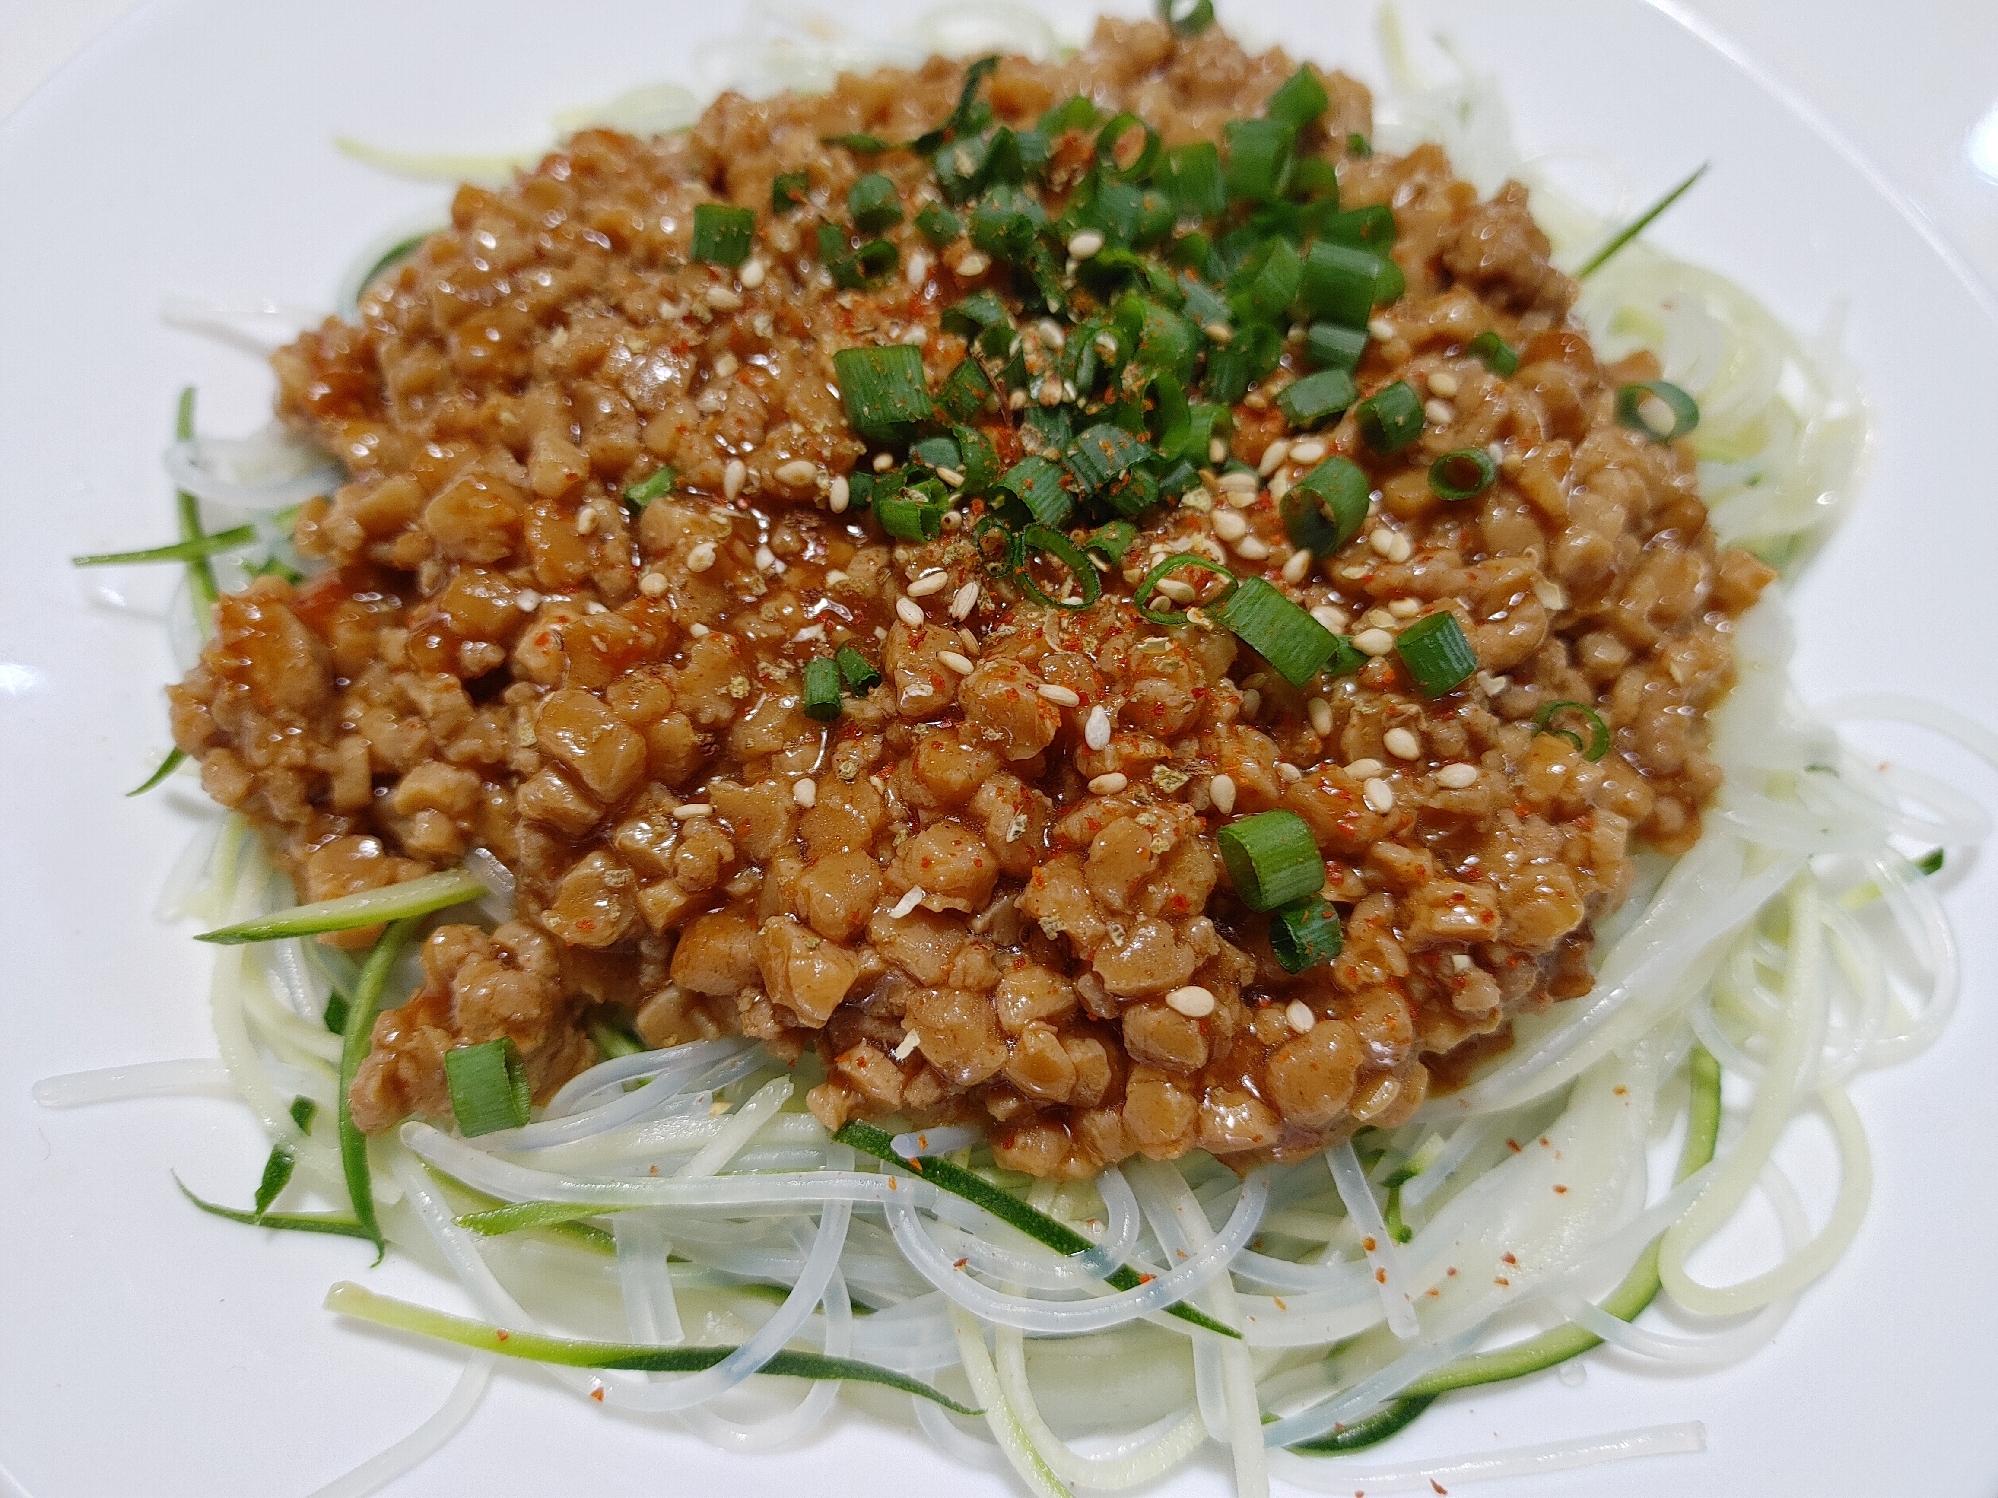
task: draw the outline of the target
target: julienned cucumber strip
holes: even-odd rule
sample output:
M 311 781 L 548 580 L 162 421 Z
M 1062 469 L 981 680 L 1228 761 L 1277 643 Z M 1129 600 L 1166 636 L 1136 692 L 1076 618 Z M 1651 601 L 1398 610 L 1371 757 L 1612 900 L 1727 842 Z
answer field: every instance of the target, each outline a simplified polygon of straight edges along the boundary
M 200 934 L 196 939 L 217 944 L 242 944 L 353 929 L 424 915 L 483 896 L 487 887 L 467 871 L 459 869 L 434 873 L 411 880 L 335 899 L 297 906 L 279 913 Z
M 1085 1253 L 1096 1246 L 1065 1224 L 1042 1213 L 962 1167 L 934 1156 L 915 1161 L 895 1154 L 890 1134 L 869 1124 L 856 1121 L 847 1123 L 833 1138 L 884 1161 L 904 1167 L 939 1189 L 965 1198 L 1058 1253 L 1069 1256 Z M 1218 1334 L 1239 1339 L 1242 1333 L 1186 1305 L 1166 1307 L 1167 1313 Z M 1136 1270 L 1122 1265 L 1103 1281 L 1117 1290 L 1137 1289 L 1144 1281 Z
M 548 1202 L 501 1203 L 456 1217 L 458 1225 L 482 1236 L 501 1236 L 519 1231 L 538 1229 L 580 1229 L 598 1238 L 609 1239 L 607 1235 L 582 1220 L 615 1212 L 621 1208 L 592 1205 Z
M 415 920 L 406 919 L 393 922 L 375 943 L 361 969 L 345 1020 L 337 1100 L 337 1125 L 342 1164 L 356 1219 L 377 1246 L 377 1264 L 387 1248 L 376 1217 L 366 1136 L 351 1119 L 351 1092 L 356 1076 L 371 1047 L 373 1023 L 388 973 L 414 930 Z
M 1443 1393 L 1462 1388 L 1505 1381 L 1547 1369 L 1596 1347 L 1602 1339 L 1578 1326 L 1561 1326 L 1516 1345 L 1459 1359 L 1410 1384 L 1396 1398 L 1349 1427 L 1289 1448 L 1304 1454 L 1344 1454 L 1380 1442 L 1406 1426 Z M 1681 1182 L 1713 1159 L 1720 1117 L 1720 1066 L 1704 1047 L 1695 1046 L 1689 1058 L 1690 1100 L 1687 1132 L 1674 1182 Z M 1659 1293 L 1658 1243 L 1655 1239 L 1641 1254 L 1623 1281 L 1600 1303 L 1602 1311 L 1631 1323 Z
M 326 1309 L 379 1325 L 412 1332 L 486 1352 L 538 1362 L 593 1369 L 680 1373 L 696 1373 L 714 1366 L 739 1349 L 729 1346 L 664 1347 L 567 1339 L 499 1328 L 377 1294 L 351 1282 L 338 1282 L 327 1292 Z M 927 1399 L 958 1414 L 975 1418 L 984 1412 L 964 1405 L 923 1382 L 867 1362 L 782 1350 L 756 1371 L 761 1375 L 869 1383 Z
M 358 1238 L 370 1242 L 376 1241 L 376 1234 L 353 1218 L 337 1215 L 256 1212 L 230 1208 L 209 1202 L 195 1194 L 181 1182 L 176 1174 L 173 1180 L 183 1196 L 202 1211 L 242 1224 L 279 1230 L 299 1231 Z

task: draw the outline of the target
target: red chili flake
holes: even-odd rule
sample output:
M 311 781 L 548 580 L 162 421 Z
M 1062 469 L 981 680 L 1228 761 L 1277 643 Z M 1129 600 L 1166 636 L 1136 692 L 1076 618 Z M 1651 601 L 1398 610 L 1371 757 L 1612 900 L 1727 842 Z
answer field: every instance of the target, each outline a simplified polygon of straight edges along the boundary
M 1362 1239 L 1363 1250 L 1368 1253 L 1374 1252 L 1377 1247 L 1377 1242 L 1372 1236 L 1368 1236 Z
M 1568 1188 L 1562 1184 L 1554 1184 L 1553 1191 L 1557 1194 L 1567 1194 Z
M 1627 1087 L 1621 1084 L 1617 1084 L 1613 1089 L 1613 1093 L 1618 1096 L 1623 1096 L 1627 1095 Z
M 1508 1148 L 1516 1153 L 1522 1152 L 1522 1146 L 1514 1140 L 1508 1138 L 1506 1142 Z
M 1448 1490 L 1443 1487 L 1433 1478 L 1429 1479 L 1432 1488 L 1436 1494 L 1447 1496 Z
M 1387 1277 L 1384 1268 L 1376 1270 L 1375 1277 L 1378 1284 L 1385 1285 Z
M 1543 1135 L 1540 1138 L 1538 1142 L 1543 1147 L 1549 1147 L 1550 1143 L 1548 1137 Z
M 1139 1276 L 1139 1284 L 1147 1284 L 1152 1282 L 1155 1277 L 1148 1273 L 1144 1273 Z
M 966 1268 L 968 1264 L 968 1258 L 961 1258 L 953 1262 L 953 1269 L 962 1270 Z
M 1504 1288 L 1509 1288 L 1510 1284 L 1509 1280 L 1503 1277 L 1494 1277 L 1494 1283 L 1498 1286 Z
M 1502 1257 L 1503 1261 L 1509 1265 L 1516 1266 L 1518 1262 L 1515 1255 L 1510 1252 L 1506 1252 Z
M 599 1385 L 591 1391 L 590 1397 L 601 1404 L 605 1399 L 605 1392 L 603 1386 Z
M 1453 1266 L 1446 1269 L 1446 1277 L 1455 1277 L 1459 1271 Z
M 1272 1301 L 1279 1310 L 1287 1311 L 1287 1303 L 1280 1297 L 1273 1296 Z
M 511 1334 L 508 1330 L 502 1328 L 495 1331 L 496 1342 L 503 1343 L 510 1340 Z

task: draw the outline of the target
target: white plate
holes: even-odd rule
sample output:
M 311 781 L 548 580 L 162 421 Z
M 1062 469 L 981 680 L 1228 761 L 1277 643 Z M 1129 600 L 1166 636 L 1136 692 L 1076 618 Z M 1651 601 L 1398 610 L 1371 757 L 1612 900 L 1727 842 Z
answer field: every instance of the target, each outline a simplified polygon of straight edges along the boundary
M 660 76 L 694 80 L 693 41 L 741 23 L 721 6 L 603 4 L 578 23 L 552 7 L 467 0 L 293 8 L 239 0 L 163 0 L 127 22 L 0 128 L 0 731 L 0 891 L 5 892 L 6 1020 L 0 1052 L 0 1475 L 30 1495 L 306 1493 L 413 1427 L 443 1399 L 457 1368 L 448 1355 L 336 1323 L 317 1302 L 338 1277 L 448 1304 L 451 1295 L 407 1262 L 369 1272 L 358 1244 L 254 1233 L 198 1216 L 174 1195 L 170 1167 L 208 1195 L 241 1199 L 264 1147 L 244 1112 L 223 1102 L 163 1101 L 54 1114 L 28 1100 L 36 1076 L 127 1061 L 208 1054 L 202 952 L 147 914 L 190 824 L 191 789 L 122 800 L 167 744 L 159 687 L 172 675 L 160 624 L 172 584 L 158 573 L 74 574 L 66 557 L 168 537 L 171 501 L 157 464 L 176 387 L 197 382 L 208 428 L 246 430 L 267 410 L 271 381 L 257 365 L 157 321 L 163 297 L 196 294 L 323 305 L 349 255 L 388 224 L 442 201 L 442 190 L 383 178 L 334 154 L 336 132 L 397 144 L 492 149 L 533 143 L 550 114 Z M 1998 631 L 1989 403 L 1998 385 L 1998 327 L 1909 222 L 1836 150 L 1751 76 L 1662 11 L 1609 0 L 1482 4 L 1405 5 L 1411 35 L 1441 27 L 1503 81 L 1524 146 L 1607 157 L 1646 193 L 1707 158 L 1716 168 L 1656 231 L 1668 248 L 1727 270 L 1802 328 L 1842 301 L 1877 416 L 1877 454 L 1860 506 L 1797 590 L 1801 685 L 1815 699 L 1852 687 L 1909 689 L 1998 721 L 1989 651 Z M 1998 1300 L 1987 1288 L 1998 1221 L 1982 1184 L 1998 1178 L 1998 1013 L 1993 871 L 1964 860 L 1945 874 L 1970 974 L 1964 1010 L 1932 1053 L 1853 1089 L 1872 1127 L 1879 1187 L 1861 1239 L 1762 1355 L 1704 1376 L 1653 1374 L 1597 1354 L 1580 1389 L 1546 1376 L 1446 1400 L 1379 1457 L 1476 1451 L 1666 1421 L 1704 1420 L 1710 1451 L 1532 1482 L 1534 1494 L 1989 1494 L 1998 1480 Z M 527 1370 L 505 1374 L 465 1435 L 395 1493 L 729 1491 L 794 1484 L 817 1492 L 1014 1491 L 1000 1475 L 949 1471 L 918 1438 L 850 1415 L 801 1452 L 747 1460 L 578 1404 Z M 1237 25 L 1377 76 L 1360 11 L 1227 3 Z M 1997 801 L 1995 781 L 1950 750 L 1880 739 Z M 1173 1492 L 1223 1492 L 1225 1473 L 1211 1460 L 1177 1479 Z M 884 0 L 857 26 L 906 26 L 913 0 Z

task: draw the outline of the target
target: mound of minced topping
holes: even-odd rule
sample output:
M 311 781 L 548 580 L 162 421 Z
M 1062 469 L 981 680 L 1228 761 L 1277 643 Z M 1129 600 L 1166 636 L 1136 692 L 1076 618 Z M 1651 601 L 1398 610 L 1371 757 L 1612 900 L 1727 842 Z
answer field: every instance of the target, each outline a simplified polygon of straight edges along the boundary
M 830 1128 L 851 1116 L 982 1123 L 1002 1164 L 1042 1175 L 1085 1175 L 1133 1153 L 1284 1159 L 1409 1115 L 1430 1089 L 1505 1042 L 1513 1015 L 1588 991 L 1592 923 L 1626 896 L 1635 846 L 1684 851 L 1717 779 L 1704 714 L 1731 681 L 1730 628 L 1771 574 L 1712 538 L 1686 446 L 1629 417 L 1653 362 L 1598 363 L 1516 183 L 1482 202 L 1435 148 L 1372 155 L 1369 96 L 1358 82 L 1160 24 L 1107 21 L 1072 60 L 878 72 L 814 97 L 720 98 L 689 133 L 647 141 L 587 131 L 502 191 L 460 190 L 448 226 L 369 288 L 354 323 L 330 322 L 277 355 L 281 413 L 345 463 L 351 481 L 300 514 L 296 546 L 324 568 L 299 585 L 268 576 L 220 605 L 218 632 L 172 700 L 174 732 L 215 799 L 251 818 L 308 901 L 389 884 L 490 849 L 516 876 L 514 919 L 432 932 L 416 996 L 380 1017 L 352 1101 L 362 1128 L 451 1115 L 441 1061 L 451 1046 L 510 1037 L 541 1097 L 598 1056 L 595 1034 L 634 1030 L 650 1046 L 741 1032 L 824 1069 L 808 1103 Z M 1324 868 L 1306 903 L 1338 947 L 1298 970 L 1223 861 L 1222 831 L 1266 811 L 1300 818 Z M 1252 580 L 1280 595 L 1281 650 L 1226 607 Z M 1425 674 L 1408 630 L 1469 648 L 1456 681 Z M 1342 464 L 1360 474 L 1358 510 L 1319 500 Z M 841 352 L 904 349 L 862 371 Z

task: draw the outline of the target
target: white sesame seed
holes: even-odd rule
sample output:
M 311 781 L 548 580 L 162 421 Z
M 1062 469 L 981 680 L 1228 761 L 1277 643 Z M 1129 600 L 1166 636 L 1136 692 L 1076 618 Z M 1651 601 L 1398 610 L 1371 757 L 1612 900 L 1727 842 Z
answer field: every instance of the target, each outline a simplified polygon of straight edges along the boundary
M 1256 561 L 1265 560 L 1270 554 L 1270 548 L 1268 544 L 1251 533 L 1235 543 L 1234 550 L 1242 558 Z
M 905 1060 L 916 1051 L 920 1042 L 920 1038 L 916 1031 L 910 1030 L 905 1035 L 892 1052 L 893 1058 L 899 1062 Z
M 726 311 L 738 310 L 742 305 L 742 297 L 731 288 L 716 285 L 706 293 L 708 304 L 713 308 Z
M 1085 721 L 1084 738 L 1086 747 L 1093 751 L 1101 751 L 1108 746 L 1111 736 L 1111 723 L 1106 709 L 1100 704 L 1092 708 Z
M 968 676 L 975 668 L 974 662 L 960 652 L 947 650 L 938 653 L 938 661 L 956 674 Z
M 1221 475 L 1217 482 L 1217 487 L 1225 493 L 1246 493 L 1252 495 L 1258 492 L 1261 486 L 1258 476 L 1246 472 L 1236 471 Z
M 639 589 L 644 596 L 656 598 L 664 594 L 668 589 L 668 582 L 664 575 L 657 572 L 646 572 L 639 581 Z
M 1419 758 L 1422 752 L 1421 740 L 1413 731 L 1405 727 L 1398 726 L 1387 730 L 1383 737 L 1384 745 L 1390 753 L 1401 759 L 1412 760 Z
M 1293 487 L 1293 467 L 1285 466 L 1270 478 L 1268 488 L 1272 499 L 1280 501 Z
M 1427 386 L 1433 395 L 1446 399 L 1452 399 L 1458 394 L 1460 387 L 1457 377 L 1447 370 L 1436 370 L 1427 377 Z
M 963 644 L 965 651 L 969 656 L 976 657 L 978 653 L 978 643 L 972 631 L 968 628 L 959 628 L 958 637 Z
M 1393 540 L 1396 533 L 1383 527 L 1372 530 L 1368 535 L 1368 544 L 1379 555 L 1385 557 L 1393 550 Z
M 1184 604 L 1190 602 L 1195 596 L 1194 588 L 1190 583 L 1175 577 L 1167 577 L 1160 580 L 1155 587 L 1155 591 L 1178 603 Z
M 1422 612 L 1423 604 L 1419 599 L 1409 598 L 1397 598 L 1390 601 L 1385 608 L 1391 618 L 1399 620 L 1414 618 Z
M 1219 344 L 1226 345 L 1232 340 L 1232 329 L 1225 323 L 1215 321 L 1204 325 L 1202 331 L 1211 340 Z
M 1065 347 L 1066 334 L 1061 324 L 1052 317 L 1039 319 L 1034 325 L 1035 332 L 1044 346 L 1056 350 L 1060 350 Z
M 1028 396 L 1026 391 L 1022 389 L 1015 389 L 1008 398 L 1008 405 L 1010 409 L 1017 411 L 1025 408 L 1028 403 Z
M 1096 230 L 1084 229 L 1071 236 L 1067 245 L 1068 254 L 1079 261 L 1090 259 L 1103 249 L 1105 242 L 1104 235 Z
M 689 550 L 686 560 L 686 565 L 689 571 L 698 573 L 706 571 L 714 565 L 717 554 L 715 542 L 710 541 L 702 541 Z
M 878 473 L 886 472 L 894 466 L 894 459 L 892 454 L 885 452 L 875 455 L 871 462 L 872 470 Z
M 1214 807 L 1224 815 L 1232 814 L 1235 802 L 1236 788 L 1231 776 L 1223 773 L 1213 776 L 1209 784 L 1209 795 Z
M 689 626 L 689 634 L 694 638 L 699 639 L 708 637 L 712 629 L 704 623 L 697 621 Z
M 1258 464 L 1258 474 L 1266 478 L 1275 472 L 1290 456 L 1291 444 L 1283 439 L 1277 439 L 1269 444 Z
M 1241 716 L 1252 721 L 1259 713 L 1262 701 L 1261 693 L 1255 689 L 1247 689 L 1241 693 Z
M 1398 625 L 1395 615 L 1389 610 L 1377 607 L 1367 611 L 1361 621 L 1363 626 L 1393 629 Z
M 961 488 L 965 481 L 965 475 L 958 470 L 945 466 L 940 466 L 935 469 L 937 477 L 941 479 L 951 488 Z
M 1426 402 L 1423 409 L 1425 417 L 1430 423 L 1438 425 L 1448 425 L 1456 419 L 1456 409 L 1452 403 L 1440 399 L 1432 398 Z
M 969 617 L 977 605 L 980 595 L 980 584 L 974 580 L 964 584 L 955 594 L 949 608 L 950 617 L 961 621 Z
M 767 545 L 759 545 L 753 555 L 755 564 L 760 571 L 772 571 L 777 565 L 777 560 L 774 554 Z
M 845 513 L 850 501 L 850 487 L 848 478 L 842 475 L 833 478 L 828 489 L 828 507 L 833 514 Z
M 575 528 L 578 536 L 587 536 L 596 530 L 600 519 L 598 512 L 593 505 L 585 505 L 577 514 Z
M 1308 716 L 1314 732 L 1321 738 L 1329 737 L 1334 725 L 1334 714 L 1330 703 L 1324 697 L 1312 697 L 1307 704 Z
M 737 498 L 743 488 L 747 474 L 746 464 L 739 458 L 730 459 L 725 467 L 723 479 L 723 490 L 724 498 L 731 502 Z
M 1303 779 L 1303 772 L 1299 767 L 1287 761 L 1277 761 L 1274 767 L 1281 779 L 1290 784 L 1295 784 Z
M 1217 436 L 1210 439 L 1209 448 L 1209 458 L 1211 463 L 1218 464 L 1226 460 L 1229 450 L 1227 441 L 1221 437 Z
M 1300 548 L 1293 551 L 1283 564 L 1281 574 L 1286 583 L 1295 584 L 1302 582 L 1308 573 L 1312 562 L 1312 553 L 1307 549 Z
M 1413 545 L 1409 537 L 1402 532 L 1392 532 L 1386 557 L 1390 562 L 1399 563 L 1408 561 L 1412 555 Z
M 792 487 L 801 487 L 811 484 L 819 473 L 817 465 L 810 459 L 799 458 L 785 462 L 774 471 L 779 482 Z
M 743 263 L 738 273 L 739 282 L 745 289 L 754 289 L 762 285 L 767 273 L 767 267 L 761 259 L 751 258 Z
M 1285 1014 L 1286 1020 L 1291 1029 L 1300 1034 L 1308 1033 L 1316 1025 L 1316 1016 L 1309 1006 L 1301 1000 L 1294 1000 L 1286 1007 Z
M 892 918 L 898 919 L 905 918 L 913 912 L 926 896 L 926 891 L 920 886 L 915 886 L 906 892 L 891 909 L 890 914 Z
M 1354 646 L 1363 653 L 1375 657 L 1386 656 L 1394 647 L 1394 636 L 1387 631 L 1379 628 L 1372 628 L 1362 631 L 1353 637 Z
M 911 253 L 905 267 L 905 277 L 907 284 L 913 287 L 921 287 L 927 279 L 930 267 L 930 256 L 919 250 Z
M 1074 708 L 1080 704 L 1080 698 L 1073 690 L 1055 683 L 1040 683 L 1035 690 L 1043 699 L 1062 707 Z
M 1566 607 L 1567 601 L 1565 590 L 1558 582 L 1542 577 L 1533 584 L 1533 591 L 1537 600 L 1551 612 L 1558 612 Z
M 1378 813 L 1385 813 L 1393 809 L 1395 798 L 1393 789 L 1385 779 L 1375 778 L 1366 781 L 1363 790 L 1363 797 L 1369 808 Z
M 1124 773 L 1112 771 L 1097 776 L 1088 781 L 1088 788 L 1093 794 L 1104 795 L 1112 795 L 1120 793 L 1128 787 L 1128 778 Z
M 801 778 L 794 782 L 792 791 L 794 802 L 801 807 L 810 808 L 815 805 L 817 794 L 816 782 L 809 778 Z
M 1223 510 L 1215 514 L 1212 519 L 1212 524 L 1215 534 L 1225 542 L 1234 542 L 1239 540 L 1248 533 L 1248 523 L 1244 517 L 1232 510 Z
M 835 586 L 845 581 L 847 574 L 841 569 L 832 569 L 825 574 L 824 580 L 827 587 Z
M 713 816 L 714 807 L 707 803 L 689 802 L 673 808 L 671 815 L 677 820 L 691 820 Z
M 516 606 L 524 612 L 533 612 L 540 607 L 542 600 L 541 595 L 533 589 L 524 589 L 517 594 L 515 600 Z
M 990 268 L 991 262 L 989 256 L 980 251 L 972 251 L 960 257 L 954 267 L 957 274 L 965 278 L 974 278 L 983 274 Z
M 1480 772 L 1477 766 L 1462 761 L 1443 766 L 1435 773 L 1438 784 L 1448 789 L 1466 789 L 1477 782 Z
M 1165 1003 L 1175 1011 L 1190 1018 L 1205 1018 L 1214 1012 L 1217 1002 L 1213 992 L 1194 984 L 1171 991 L 1166 997 Z
M 792 637 L 793 643 L 802 643 L 820 641 L 825 640 L 825 626 L 823 622 L 819 622 L 800 628 Z
M 918 577 L 909 584 L 906 590 L 909 597 L 926 597 L 942 591 L 949 584 L 949 574 L 939 569 L 927 572 Z
M 1345 767 L 1346 773 L 1352 778 L 1363 781 L 1381 776 L 1385 773 L 1385 766 L 1379 761 L 1370 757 L 1353 761 Z
M 1367 327 L 1370 336 L 1377 340 L 1384 341 L 1393 339 L 1396 334 L 1395 326 L 1385 318 L 1376 317 L 1369 320 Z
M 1473 967 L 1473 959 L 1466 953 L 1457 953 L 1451 955 L 1451 964 L 1454 971 L 1460 973 L 1467 972 Z
M 1324 458 L 1328 452 L 1327 444 L 1321 439 L 1311 438 L 1293 442 L 1290 447 L 1289 461 L 1301 465 L 1315 464 Z
M 1329 630 L 1335 633 L 1343 632 L 1348 626 L 1350 621 L 1349 616 L 1342 610 L 1330 604 L 1320 604 L 1309 611 L 1314 619 Z
M 899 620 L 911 628 L 919 627 L 925 623 L 925 616 L 920 606 L 905 596 L 896 600 L 895 611 Z

